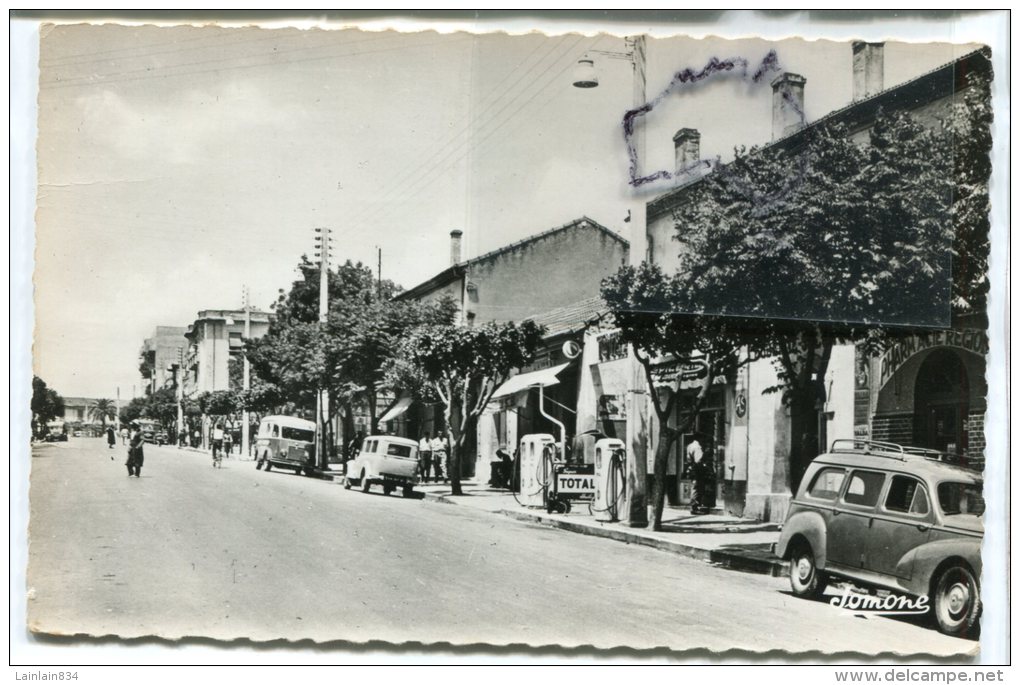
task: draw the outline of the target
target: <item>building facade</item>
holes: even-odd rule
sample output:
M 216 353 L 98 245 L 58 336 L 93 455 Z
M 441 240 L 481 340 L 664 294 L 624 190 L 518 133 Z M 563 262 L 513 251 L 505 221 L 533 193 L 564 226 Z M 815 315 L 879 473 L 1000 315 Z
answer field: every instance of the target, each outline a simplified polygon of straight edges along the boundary
M 241 358 L 246 326 L 246 317 L 250 318 L 248 338 L 257 339 L 268 333 L 271 313 L 254 310 L 204 310 L 199 312 L 195 321 L 187 327 L 184 337 L 188 344 L 184 358 L 183 392 L 185 397 L 190 397 L 203 393 L 230 389 L 229 360 Z
M 468 260 L 461 259 L 461 231 L 451 231 L 451 265 L 430 279 L 398 295 L 397 300 L 435 301 L 449 296 L 456 303 L 459 322 L 463 325 L 524 320 L 587 300 L 599 293 L 602 279 L 616 272 L 628 260 L 629 242 L 613 231 L 586 217 L 578 219 Z M 389 428 L 416 439 L 425 433 L 433 435 L 445 430 L 442 405 L 415 402 L 393 414 Z M 483 471 L 499 442 L 515 445 L 517 427 L 504 423 L 481 436 L 477 431 L 466 438 L 462 462 L 463 476 L 476 476 L 476 463 L 483 464 Z M 536 364 L 551 364 L 555 350 L 540 356 Z
M 151 337 L 144 340 L 140 353 L 140 369 L 144 385 L 148 387 L 149 393 L 168 386 L 172 386 L 174 382 L 174 367 L 179 368 L 183 361 L 185 353 L 189 346 L 189 342 L 185 336 L 187 327 L 165 326 L 157 326 Z
M 432 301 L 451 296 L 457 304 L 460 322 L 467 325 L 492 321 L 518 321 L 593 296 L 599 292 L 601 280 L 627 262 L 629 243 L 617 233 L 586 217 L 581 218 L 468 260 L 461 259 L 461 230 L 451 231 L 451 265 L 426 281 L 396 296 L 398 300 Z
M 833 439 L 855 437 L 929 448 L 977 465 L 982 464 L 985 355 L 988 345 L 983 316 L 955 319 L 951 329 L 909 337 L 877 357 L 867 356 L 853 345 L 836 345 L 824 380 L 827 391 L 825 405 L 818 408 L 819 423 L 817 453 L 825 451 Z M 772 360 L 764 359 L 745 364 L 733 379 L 718 379 L 696 429 L 712 437 L 719 492 L 727 512 L 760 519 L 783 521 L 797 481 L 790 464 L 790 416 L 781 394 L 764 392 L 779 382 Z M 942 126 L 951 116 L 954 103 L 962 99 L 969 74 L 991 69 L 986 52 L 975 52 L 894 88 L 882 89 L 882 44 L 853 44 L 854 102 L 808 125 L 803 119 L 806 82 L 800 75 L 786 73 L 773 80 L 773 146 L 793 150 L 802 142 L 805 130 L 824 124 L 843 124 L 852 140 L 864 145 L 879 112 L 908 112 L 916 120 L 931 127 Z M 683 128 L 674 136 L 679 186 L 647 204 L 648 258 L 668 271 L 676 268 L 686 249 L 673 218 L 674 210 L 689 200 L 691 190 L 701 181 L 697 165 L 699 132 Z M 648 456 L 654 455 L 655 415 L 650 411 Z

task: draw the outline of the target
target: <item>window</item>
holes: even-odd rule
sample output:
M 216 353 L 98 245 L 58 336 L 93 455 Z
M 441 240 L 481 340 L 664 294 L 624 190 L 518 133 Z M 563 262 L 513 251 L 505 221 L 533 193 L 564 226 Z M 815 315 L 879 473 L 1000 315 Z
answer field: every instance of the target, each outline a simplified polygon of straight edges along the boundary
M 365 443 L 362 451 L 368 453 L 375 451 L 376 440 L 370 440 Z
M 939 504 L 943 512 L 948 515 L 967 514 L 978 516 L 982 515 L 985 507 L 982 492 L 984 484 L 980 481 L 976 483 L 948 482 L 940 483 L 937 490 Z
M 272 424 L 272 437 L 277 438 L 279 437 L 279 426 L 274 424 L 273 426 Z
M 914 478 L 900 475 L 895 475 L 892 479 L 885 503 L 886 510 L 925 516 L 929 511 L 928 497 L 922 484 Z
M 396 444 L 390 443 L 387 447 L 387 455 L 402 457 L 410 457 L 412 448 L 408 445 Z
M 851 475 L 849 484 L 843 499 L 846 503 L 858 506 L 871 507 L 877 503 L 885 478 L 884 474 L 880 472 L 862 471 L 854 471 Z
M 845 478 L 845 470 L 837 468 L 826 468 L 819 471 L 809 489 L 808 494 L 812 497 L 823 499 L 833 500 L 837 498 Z
M 314 431 L 304 429 L 289 427 L 282 427 L 282 438 L 290 440 L 305 442 L 314 442 Z

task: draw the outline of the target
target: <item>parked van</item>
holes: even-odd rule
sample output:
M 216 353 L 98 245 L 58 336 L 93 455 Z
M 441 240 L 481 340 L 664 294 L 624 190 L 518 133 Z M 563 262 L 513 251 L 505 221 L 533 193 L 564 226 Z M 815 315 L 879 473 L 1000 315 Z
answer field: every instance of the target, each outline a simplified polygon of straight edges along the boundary
M 983 535 L 982 479 L 979 473 L 941 461 L 937 452 L 875 441 L 851 439 L 835 441 L 830 451 L 813 460 L 791 505 L 775 553 L 791 562 L 790 582 L 794 595 L 801 597 L 820 596 L 829 580 L 847 580 L 864 587 L 885 589 L 925 599 L 942 632 L 952 635 L 966 635 L 975 625 L 980 613 L 981 546 Z
M 297 475 L 303 471 L 310 475 L 315 465 L 315 423 L 307 420 L 281 415 L 271 415 L 263 418 L 260 423 L 255 444 L 256 468 L 270 470 L 274 467 L 292 469 Z
M 389 494 L 397 487 L 401 487 L 403 496 L 407 497 L 412 494 L 414 485 L 418 483 L 419 475 L 419 466 L 418 443 L 412 440 L 393 436 L 369 436 L 364 439 L 361 451 L 355 458 L 348 462 L 344 487 L 348 489 L 357 484 L 363 492 L 369 492 L 372 483 L 381 483 L 385 494 Z

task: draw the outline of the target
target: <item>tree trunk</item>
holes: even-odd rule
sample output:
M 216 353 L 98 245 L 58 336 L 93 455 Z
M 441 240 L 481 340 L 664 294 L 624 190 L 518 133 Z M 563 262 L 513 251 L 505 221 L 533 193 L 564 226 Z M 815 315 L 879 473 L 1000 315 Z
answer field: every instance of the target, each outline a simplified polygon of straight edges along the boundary
M 665 484 L 668 459 L 676 434 L 661 418 L 659 422 L 658 440 L 653 465 L 652 499 L 651 499 L 653 530 L 657 531 L 661 530 L 662 518 L 666 491 Z
M 368 405 L 369 419 L 369 429 L 368 434 L 376 434 L 378 431 L 376 411 L 377 409 L 376 393 L 371 391 L 366 394 L 366 401 Z
M 452 429 L 448 429 L 448 439 L 450 447 L 449 462 L 443 467 L 448 469 L 448 477 L 450 478 L 452 495 L 463 495 L 460 477 L 460 468 L 461 446 L 454 437 Z

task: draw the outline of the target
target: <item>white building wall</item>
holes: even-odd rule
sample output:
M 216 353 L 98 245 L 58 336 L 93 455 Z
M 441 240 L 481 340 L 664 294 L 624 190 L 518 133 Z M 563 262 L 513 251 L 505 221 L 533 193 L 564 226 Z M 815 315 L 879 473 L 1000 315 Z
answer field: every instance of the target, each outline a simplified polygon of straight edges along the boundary
M 747 425 L 747 494 L 744 516 L 769 521 L 784 520 L 791 495 L 788 484 L 789 427 L 788 412 L 781 402 L 781 392 L 764 394 L 765 389 L 776 385 L 778 380 L 775 368 L 770 360 L 757 360 L 749 365 L 747 372 L 748 394 Z
M 842 344 L 834 346 L 830 360 L 825 383 L 827 398 L 825 410 L 828 414 L 827 433 L 827 445 L 831 445 L 833 439 L 854 438 L 854 401 L 855 379 L 855 350 L 853 344 Z

